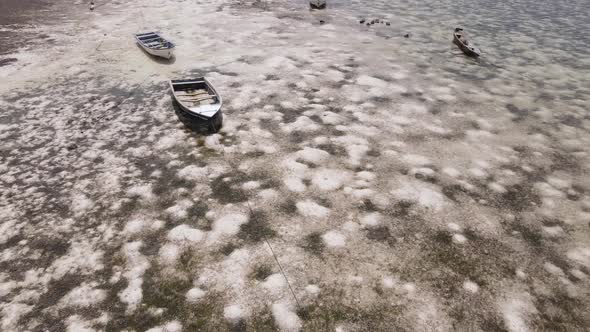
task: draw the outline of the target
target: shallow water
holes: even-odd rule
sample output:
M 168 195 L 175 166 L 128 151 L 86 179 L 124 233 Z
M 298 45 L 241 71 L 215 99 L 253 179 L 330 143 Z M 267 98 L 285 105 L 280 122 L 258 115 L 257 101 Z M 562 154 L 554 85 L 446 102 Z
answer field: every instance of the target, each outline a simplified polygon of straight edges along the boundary
M 406 3 L 329 1 L 327 10 L 311 12 L 305 2 L 193 1 L 146 0 L 98 3 L 93 13 L 82 3 L 54 2 L 47 19 L 10 32 L 46 36 L 2 56 L 18 59 L 0 67 L 0 302 L 2 330 L 199 330 L 365 331 L 420 330 L 580 330 L 590 327 L 590 215 L 588 83 L 588 20 L 583 17 L 586 2 L 410 2 Z M 166 80 L 206 74 L 224 98 L 224 126 L 219 133 L 206 136 L 186 129 L 175 116 Z M 151 59 L 134 44 L 132 33 L 157 29 L 177 44 L 175 60 L 168 62 Z M 485 54 L 478 60 L 464 57 L 451 42 L 452 30 L 460 24 Z M 388 20 L 392 25 L 365 26 L 357 23 L 360 18 Z

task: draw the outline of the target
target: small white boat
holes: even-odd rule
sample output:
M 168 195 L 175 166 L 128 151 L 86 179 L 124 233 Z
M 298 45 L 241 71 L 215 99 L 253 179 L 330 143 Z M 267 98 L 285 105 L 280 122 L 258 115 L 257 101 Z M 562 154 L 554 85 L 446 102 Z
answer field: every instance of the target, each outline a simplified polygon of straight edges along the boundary
M 140 33 L 134 35 L 139 45 L 148 53 L 152 55 L 164 58 L 169 59 L 173 56 L 173 52 L 175 45 L 171 42 L 165 39 L 155 32 L 150 32 L 146 33 Z
M 313 9 L 324 9 L 326 6 L 326 0 L 310 0 L 310 7 Z
M 205 77 L 199 77 L 194 79 L 176 80 L 171 80 L 170 85 L 174 99 L 177 102 L 180 109 L 180 115 L 182 119 L 194 125 L 198 125 L 205 122 L 211 130 L 215 132 L 222 126 L 222 114 L 221 110 L 222 104 L 222 99 L 213 86 Z

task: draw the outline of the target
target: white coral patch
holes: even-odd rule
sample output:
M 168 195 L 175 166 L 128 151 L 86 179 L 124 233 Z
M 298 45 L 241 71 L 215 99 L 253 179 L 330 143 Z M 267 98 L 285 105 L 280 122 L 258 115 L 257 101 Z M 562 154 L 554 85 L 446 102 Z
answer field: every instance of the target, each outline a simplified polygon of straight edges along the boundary
M 315 171 L 312 177 L 311 182 L 318 188 L 323 191 L 330 191 L 338 189 L 345 183 L 350 180 L 351 176 L 350 172 L 342 170 L 336 169 L 320 169 Z
M 479 286 L 474 282 L 468 280 L 463 283 L 463 289 L 471 293 L 477 293 L 479 290 Z
M 235 304 L 235 305 L 226 306 L 223 311 L 224 317 L 228 320 L 232 321 L 236 321 L 244 317 L 244 311 L 240 305 Z
M 336 231 L 329 231 L 322 235 L 322 238 L 327 247 L 344 247 L 346 243 L 346 236 Z
M 272 293 L 274 294 L 278 294 L 279 292 L 283 290 L 286 285 L 286 282 L 284 276 L 280 273 L 276 273 L 267 277 L 263 283 L 262 282 L 263 287 L 264 287 Z
M 297 332 L 302 328 L 302 324 L 301 320 L 288 304 L 283 302 L 272 304 L 272 313 L 274 320 L 278 326 L 281 331 L 288 332 Z
M 179 220 L 187 217 L 188 213 L 188 208 L 190 208 L 193 204 L 193 202 L 187 199 L 185 199 L 180 201 L 176 204 L 170 207 L 165 210 L 174 220 Z
M 201 299 L 206 295 L 206 292 L 201 289 L 196 287 L 191 289 L 186 293 L 186 297 L 187 301 L 192 303 L 197 302 Z
M 374 213 L 369 213 L 364 215 L 360 217 L 360 221 L 362 225 L 370 227 L 376 226 L 380 224 L 381 222 L 382 216 L 381 214 L 377 212 L 372 212 Z
M 152 190 L 152 186 L 149 184 L 145 184 L 143 185 L 137 185 L 130 187 L 127 191 L 127 195 L 131 197 L 138 197 L 146 201 L 152 200 L 154 197 Z
M 160 326 L 155 327 L 148 330 L 145 332 L 181 332 L 182 330 L 182 325 L 179 321 L 175 320 L 168 322 Z
M 213 223 L 212 230 L 209 236 L 212 240 L 214 240 L 222 236 L 231 236 L 236 234 L 240 231 L 240 226 L 248 222 L 248 217 L 243 214 L 233 213 L 224 215 L 217 219 Z
M 414 201 L 426 208 L 436 211 L 441 209 L 446 203 L 444 196 L 433 186 L 414 181 L 406 181 L 401 183 L 398 187 L 391 192 L 397 199 Z
M 387 86 L 387 82 L 378 78 L 373 77 L 365 75 L 362 75 L 357 78 L 357 84 L 362 85 L 364 85 L 374 87 L 385 87 Z
M 150 264 L 146 257 L 139 252 L 142 245 L 142 241 L 138 241 L 127 243 L 123 246 L 123 250 L 127 263 L 126 271 L 124 275 L 128 281 L 127 287 L 118 294 L 121 301 L 127 304 L 127 312 L 130 313 L 135 311 L 143 298 L 142 290 L 143 280 L 143 275 L 150 266 Z
M 306 187 L 302 180 L 300 178 L 292 176 L 286 177 L 283 181 L 285 185 L 290 191 L 297 192 L 301 192 L 305 191 Z
M 527 293 L 522 293 L 518 294 L 512 294 L 510 298 L 499 303 L 498 305 L 503 317 L 505 325 L 510 332 L 525 332 L 534 330 L 530 324 L 531 319 L 531 315 L 536 314 L 537 310 L 532 301 L 532 297 Z
M 79 193 L 72 196 L 72 203 L 71 207 L 73 212 L 78 216 L 83 214 L 89 210 L 94 206 L 94 204 L 86 195 Z
M 189 226 L 185 224 L 182 224 L 170 230 L 167 236 L 168 240 L 178 243 L 197 243 L 201 241 L 204 237 L 204 232 L 198 229 Z
M 416 154 L 405 154 L 407 155 L 403 155 L 401 159 L 405 162 L 411 165 L 418 166 L 427 166 L 431 164 L 431 163 L 430 159 L 424 156 Z
M 190 165 L 178 171 L 178 177 L 189 180 L 201 180 L 206 179 L 206 178 L 208 174 L 208 167 L 199 167 L 194 165 Z
M 572 249 L 567 252 L 567 257 L 571 260 L 586 267 L 586 268 L 590 268 L 590 248 L 586 247 L 579 247 Z
M 282 128 L 285 132 L 289 133 L 294 131 L 309 132 L 319 130 L 321 127 L 308 117 L 306 116 L 300 116 L 294 122 L 286 124 Z
M 73 289 L 69 292 L 60 300 L 60 304 L 65 306 L 82 307 L 90 307 L 102 302 L 106 297 L 106 291 L 102 289 L 97 289 L 92 285 L 88 283 L 83 283 L 83 284 Z
M 467 240 L 467 239 L 464 235 L 460 234 L 454 234 L 452 237 L 452 241 L 457 244 L 462 244 L 466 242 Z
M 306 201 L 297 202 L 296 205 L 298 212 L 303 216 L 308 217 L 321 218 L 325 217 L 330 213 L 330 209 L 320 205 L 310 200 L 304 200 Z
M 323 150 L 314 148 L 305 147 L 304 149 L 299 151 L 296 153 L 297 157 L 309 163 L 316 164 L 321 164 L 325 162 L 330 156 L 331 155 L 327 152 Z
M 249 181 L 243 184 L 242 185 L 242 189 L 247 190 L 252 190 L 257 189 L 260 187 L 260 183 L 257 181 Z
M 145 220 L 141 219 L 133 219 L 133 220 L 128 221 L 123 230 L 124 233 L 131 235 L 139 233 L 144 230 L 147 226 L 147 222 Z

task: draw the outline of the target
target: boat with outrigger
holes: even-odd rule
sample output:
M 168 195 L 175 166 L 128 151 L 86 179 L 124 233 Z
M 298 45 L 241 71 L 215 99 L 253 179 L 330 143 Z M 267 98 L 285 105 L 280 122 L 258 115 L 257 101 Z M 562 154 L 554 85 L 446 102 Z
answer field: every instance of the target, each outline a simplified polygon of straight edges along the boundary
M 455 28 L 453 35 L 453 42 L 467 55 L 473 57 L 479 57 L 481 54 L 481 50 L 477 48 L 468 41 L 464 32 L 462 28 Z

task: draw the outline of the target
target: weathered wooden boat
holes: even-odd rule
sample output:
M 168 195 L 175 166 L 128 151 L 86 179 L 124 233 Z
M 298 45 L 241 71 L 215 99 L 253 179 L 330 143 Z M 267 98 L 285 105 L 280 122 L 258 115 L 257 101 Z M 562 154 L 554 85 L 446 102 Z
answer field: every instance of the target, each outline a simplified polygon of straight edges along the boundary
M 310 7 L 313 9 L 324 9 L 326 6 L 326 0 L 310 0 Z
M 211 131 L 216 132 L 221 128 L 223 118 L 221 109 L 222 105 L 222 99 L 213 86 L 205 77 L 197 77 L 199 78 L 180 80 L 171 80 L 170 85 L 174 99 L 178 106 L 178 114 L 182 121 L 191 126 L 201 126 L 205 125 Z
M 169 59 L 173 56 L 173 52 L 175 45 L 171 42 L 165 39 L 155 32 L 149 32 L 147 33 L 140 33 L 134 35 L 136 39 L 138 44 L 148 53 L 152 55 L 164 58 Z
M 470 44 L 467 40 L 462 28 L 455 28 L 455 30 L 453 34 L 453 41 L 466 55 L 474 57 L 478 57 L 481 55 L 481 51 L 477 48 Z

